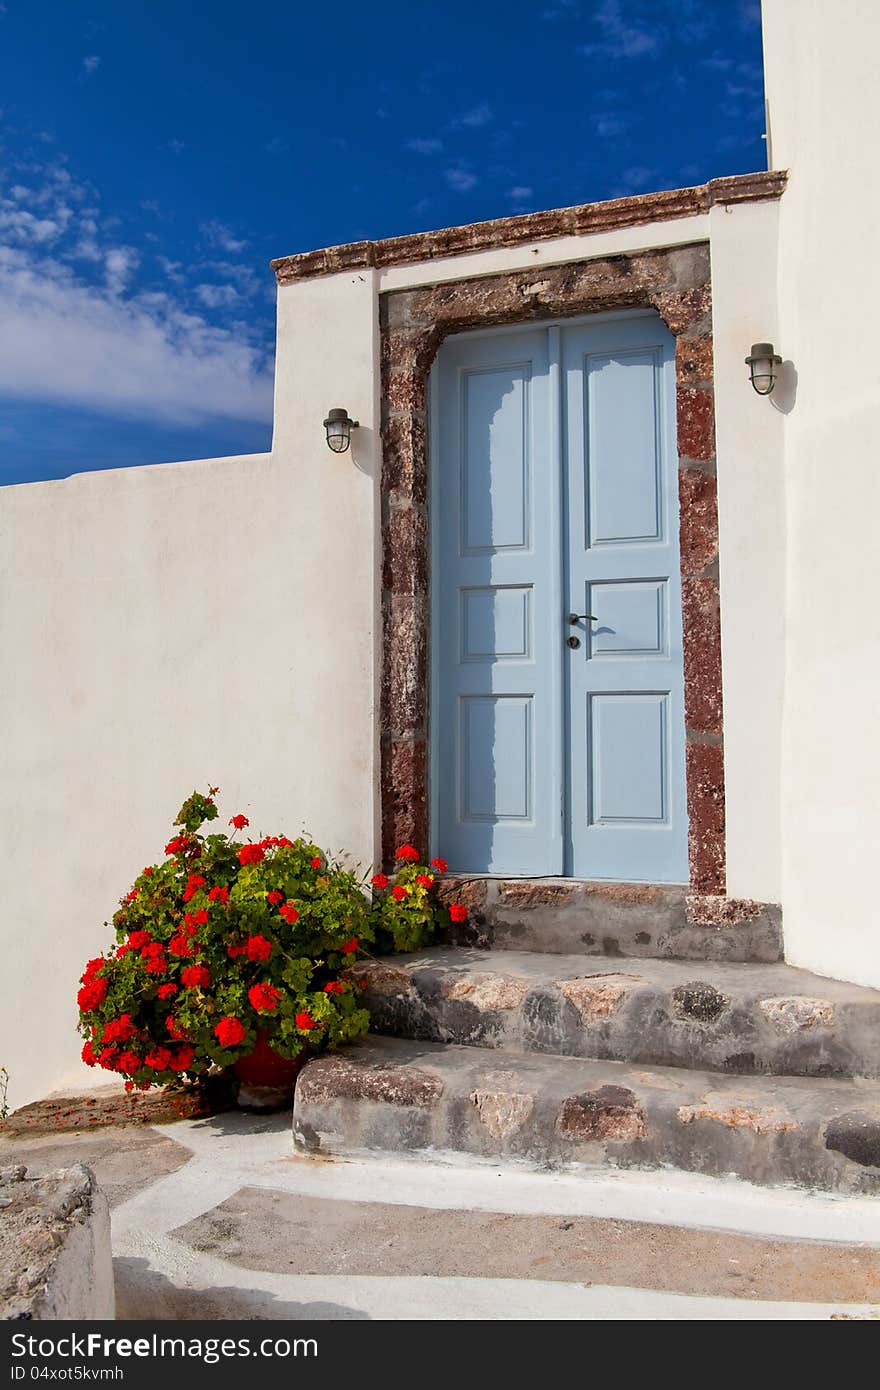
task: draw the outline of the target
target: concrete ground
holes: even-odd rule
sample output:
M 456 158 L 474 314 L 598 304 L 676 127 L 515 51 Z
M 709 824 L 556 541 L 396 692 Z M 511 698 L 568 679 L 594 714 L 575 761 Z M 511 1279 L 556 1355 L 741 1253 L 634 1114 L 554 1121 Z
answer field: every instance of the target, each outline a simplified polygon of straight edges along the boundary
M 672 1172 L 539 1173 L 457 1162 L 331 1161 L 293 1155 L 289 1113 L 262 1118 L 235 1112 L 201 1120 L 0 1139 L 0 1163 L 22 1162 L 34 1173 L 81 1161 L 92 1166 L 111 1203 L 119 1318 L 487 1319 L 827 1319 L 837 1314 L 861 1317 L 880 1315 L 880 1205 L 873 1199 L 806 1194 Z

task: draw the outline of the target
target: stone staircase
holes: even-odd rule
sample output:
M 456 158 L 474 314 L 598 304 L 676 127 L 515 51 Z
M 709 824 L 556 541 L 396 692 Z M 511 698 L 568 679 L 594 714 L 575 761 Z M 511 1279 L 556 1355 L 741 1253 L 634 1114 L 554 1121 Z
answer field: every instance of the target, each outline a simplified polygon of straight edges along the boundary
M 294 1141 L 305 1151 L 349 1155 L 370 1151 L 473 1156 L 543 1166 L 673 1167 L 689 1171 L 863 1194 L 880 1191 L 880 992 L 819 977 L 775 961 L 766 922 L 755 939 L 756 911 L 746 915 L 753 945 L 730 939 L 741 923 L 681 923 L 679 930 L 705 933 L 689 941 L 687 958 L 642 956 L 638 934 L 649 934 L 659 956 L 675 930 L 675 908 L 664 902 L 665 920 L 627 913 L 619 901 L 602 924 L 566 901 L 553 921 L 552 901 L 531 903 L 537 922 L 490 884 L 496 912 L 471 912 L 471 928 L 484 948 L 458 945 L 358 964 L 353 970 L 372 1015 L 373 1034 L 357 1048 L 311 1061 L 299 1077 L 294 1112 Z M 600 936 L 614 941 L 613 954 L 590 954 Z M 554 943 L 549 951 L 527 948 L 543 938 Z M 558 949 L 587 935 L 576 952 Z

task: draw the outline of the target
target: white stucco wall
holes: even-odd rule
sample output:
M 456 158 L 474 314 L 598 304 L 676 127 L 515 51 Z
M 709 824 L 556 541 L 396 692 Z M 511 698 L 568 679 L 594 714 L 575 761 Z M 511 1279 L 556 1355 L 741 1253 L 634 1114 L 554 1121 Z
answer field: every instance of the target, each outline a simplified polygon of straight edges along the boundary
M 10 1101 L 16 1105 L 69 1083 L 97 1079 L 79 1061 L 74 995 L 82 965 L 110 939 L 104 926 L 134 874 L 162 853 L 168 824 L 192 787 L 220 784 L 223 811 L 248 813 L 254 830 L 310 831 L 320 842 L 370 863 L 374 848 L 374 591 L 376 363 L 372 283 L 345 276 L 280 292 L 277 433 L 272 454 L 100 472 L 0 491 L 0 630 L 4 663 L 1 691 L 4 969 L 0 978 L 0 1062 L 11 1072 Z M 362 424 L 353 453 L 334 457 L 324 443 L 322 419 L 329 405 L 345 404 Z
M 698 241 L 711 235 L 714 279 L 730 885 L 736 895 L 778 899 L 778 778 L 781 684 L 778 418 L 750 393 L 742 360 L 751 340 L 767 332 L 776 205 L 765 203 L 681 220 L 386 270 L 349 272 L 287 286 L 279 290 L 275 428 L 271 454 L 94 473 L 0 492 L 0 636 L 9 674 L 0 687 L 3 750 L 4 934 L 10 946 L 0 988 L 0 1062 L 12 1072 L 11 1098 L 16 1105 L 58 1087 L 97 1079 L 79 1063 L 73 996 L 83 962 L 109 939 L 103 925 L 134 873 L 161 851 L 170 818 L 191 788 L 219 783 L 224 813 L 245 810 L 255 830 L 301 830 L 367 864 L 378 848 L 378 608 L 379 598 L 378 427 L 380 403 L 378 300 L 379 290 L 442 279 Z M 331 405 L 343 405 L 361 422 L 350 453 L 334 457 L 325 446 L 321 421 Z M 36 1007 L 42 1016 L 38 1047 L 30 1027 Z
M 792 961 L 828 974 L 880 986 L 880 931 L 877 924 L 876 854 L 880 819 L 880 607 L 877 577 L 877 517 L 880 510 L 880 377 L 875 342 L 880 296 L 876 250 L 880 195 L 874 164 L 880 140 L 876 69 L 880 43 L 880 9 L 875 0 L 850 0 L 840 7 L 823 0 L 764 0 L 764 33 L 767 91 L 773 163 L 792 172 L 779 212 L 779 349 L 797 370 L 796 402 L 784 421 L 787 506 L 786 689 L 782 769 L 783 889 L 787 951 Z
M 732 897 L 781 902 L 780 773 L 782 708 L 784 685 L 785 534 L 782 417 L 775 404 L 754 394 L 744 361 L 752 343 L 777 336 L 776 251 L 779 203 L 767 202 L 710 210 L 717 450 L 726 814 L 727 890 Z

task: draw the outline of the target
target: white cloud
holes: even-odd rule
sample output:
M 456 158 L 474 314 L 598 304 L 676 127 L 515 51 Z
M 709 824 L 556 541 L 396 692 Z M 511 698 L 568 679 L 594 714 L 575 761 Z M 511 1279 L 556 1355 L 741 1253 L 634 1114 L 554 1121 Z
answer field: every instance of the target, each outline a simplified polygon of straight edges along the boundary
M 442 140 L 434 138 L 413 138 L 406 142 L 405 148 L 413 152 L 424 155 L 428 155 L 439 152 L 444 148 Z
M 115 219 L 101 219 L 94 193 L 58 164 L 16 169 L 25 179 L 12 185 L 12 195 L 0 198 L 0 396 L 65 404 L 118 416 L 194 424 L 213 418 L 266 421 L 272 414 L 272 363 L 248 323 L 226 328 L 208 320 L 198 306 L 223 310 L 240 297 L 235 285 L 205 285 L 205 293 L 193 292 L 194 311 L 181 299 L 192 279 L 178 260 L 155 258 L 167 278 L 138 290 L 142 256 L 136 248 L 107 233 Z M 218 223 L 224 240 L 239 249 L 244 245 Z M 243 285 L 253 272 L 240 266 Z
M 450 188 L 455 192 L 464 193 L 472 189 L 478 182 L 476 175 L 469 171 L 460 167 L 452 167 L 445 171 L 445 179 Z
M 97 70 L 101 62 L 100 55 L 92 54 L 85 57 L 82 64 L 82 73 L 85 78 L 92 76 Z
M 595 8 L 593 17 L 601 35 L 598 42 L 579 46 L 578 51 L 582 56 L 629 60 L 656 57 L 666 44 L 668 33 L 666 27 L 647 15 L 639 16 L 630 6 L 630 14 L 626 13 L 620 0 L 605 0 Z
M 258 350 L 223 329 L 211 326 L 201 316 L 184 312 L 168 297 L 154 294 L 125 300 L 116 294 L 83 284 L 69 271 L 52 264 L 35 263 L 26 253 L 0 247 L 0 317 L 5 327 L 0 339 L 0 392 L 6 396 L 65 403 L 117 415 L 194 424 L 211 417 L 260 420 L 271 419 L 272 371 Z
M 454 119 L 452 123 L 452 127 L 479 128 L 493 121 L 493 114 L 490 104 L 486 100 L 466 110 Z
M 239 252 L 247 246 L 247 241 L 236 237 L 233 230 L 218 220 L 214 219 L 203 223 L 200 229 L 204 237 L 209 244 L 217 247 L 228 254 L 234 254 Z
M 590 118 L 596 133 L 600 138 L 611 138 L 622 135 L 629 129 L 631 122 L 625 117 L 613 112 L 598 112 Z
M 230 307 L 240 301 L 241 296 L 234 286 L 228 284 L 222 285 L 204 283 L 195 286 L 195 294 L 202 304 L 211 309 Z
M 118 295 L 126 289 L 140 263 L 140 256 L 134 248 L 125 246 L 116 246 L 107 250 L 104 256 L 105 281 L 110 292 Z

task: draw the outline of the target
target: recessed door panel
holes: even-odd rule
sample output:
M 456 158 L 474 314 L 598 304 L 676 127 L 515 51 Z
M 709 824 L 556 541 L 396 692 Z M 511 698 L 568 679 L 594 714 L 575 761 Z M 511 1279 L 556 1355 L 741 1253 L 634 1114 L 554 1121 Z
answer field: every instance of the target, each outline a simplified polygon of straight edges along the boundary
M 654 349 L 585 354 L 582 370 L 586 397 L 587 536 L 589 545 L 625 544 L 659 539 L 662 532 L 663 493 L 660 472 L 660 447 L 657 402 L 658 351 Z
M 528 426 L 529 388 L 529 364 L 514 364 L 479 370 L 463 370 L 460 381 L 462 446 L 461 498 L 462 546 L 463 553 L 527 547 L 529 536 L 529 489 L 530 443 Z
M 532 763 L 532 698 L 507 695 L 463 697 L 460 707 L 461 727 L 459 741 L 460 757 L 461 821 L 527 821 L 531 819 Z
M 530 659 L 532 650 L 532 591 L 530 586 L 511 586 L 466 587 L 460 591 L 461 611 L 461 661 L 516 660 Z
M 588 696 L 589 734 L 591 749 L 591 793 L 587 816 L 592 824 L 639 825 L 666 823 L 668 810 L 667 777 L 668 773 L 667 694 L 606 693 Z

